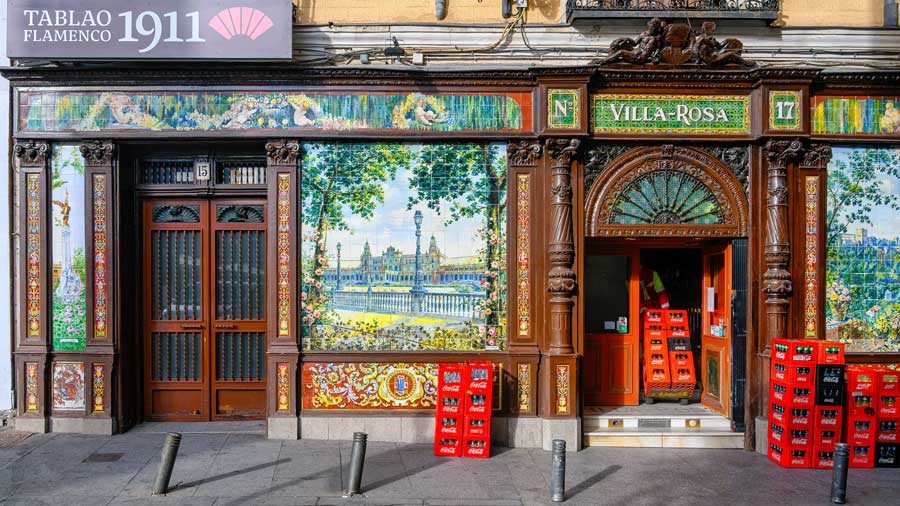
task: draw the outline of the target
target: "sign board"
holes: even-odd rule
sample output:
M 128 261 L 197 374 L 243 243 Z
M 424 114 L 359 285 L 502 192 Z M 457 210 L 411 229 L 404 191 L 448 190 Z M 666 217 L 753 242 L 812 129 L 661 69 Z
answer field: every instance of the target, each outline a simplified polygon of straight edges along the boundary
M 580 98 L 578 89 L 549 89 L 547 93 L 548 113 L 547 120 L 548 128 L 555 129 L 576 129 L 580 127 L 580 115 L 579 106 Z
M 800 91 L 769 91 L 769 127 L 774 130 L 783 130 L 792 131 L 801 129 L 801 114 Z
M 599 94 L 592 96 L 592 124 L 595 133 L 638 134 L 736 135 L 750 134 L 750 96 L 712 95 L 648 95 L 626 94 Z
M 8 0 L 7 51 L 10 58 L 89 59 L 172 59 L 193 60 L 206 59 L 239 60 L 243 59 L 262 60 L 290 59 L 292 47 L 292 3 L 287 0 L 101 0 Z

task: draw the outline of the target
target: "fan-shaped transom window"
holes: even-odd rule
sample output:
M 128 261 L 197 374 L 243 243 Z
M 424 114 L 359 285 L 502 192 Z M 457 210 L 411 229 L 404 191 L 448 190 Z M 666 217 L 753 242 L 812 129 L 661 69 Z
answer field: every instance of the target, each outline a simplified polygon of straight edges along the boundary
M 656 225 L 671 224 L 702 225 L 723 224 L 724 220 L 719 203 L 710 188 L 698 179 L 684 172 L 673 170 L 657 170 L 642 175 L 631 182 L 618 195 L 613 204 L 609 220 L 609 224 L 630 225 Z

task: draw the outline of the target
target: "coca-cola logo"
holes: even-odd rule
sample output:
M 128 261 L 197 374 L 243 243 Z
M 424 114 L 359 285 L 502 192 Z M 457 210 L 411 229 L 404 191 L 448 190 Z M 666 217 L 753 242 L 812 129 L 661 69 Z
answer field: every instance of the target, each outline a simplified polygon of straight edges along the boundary
M 451 427 L 442 427 L 441 429 L 441 433 L 451 434 L 455 434 L 456 433 L 458 429 L 454 426 L 449 426 Z
M 822 426 L 823 425 L 835 425 L 837 424 L 837 420 L 833 418 L 826 418 L 821 421 Z
M 443 447 L 444 448 L 440 448 L 439 452 L 443 454 L 451 454 L 455 453 L 456 449 L 455 448 L 451 448 Z
M 794 361 L 811 361 L 812 357 L 809 355 L 794 355 L 794 358 L 793 356 Z
M 485 411 L 485 407 L 483 406 L 472 406 L 468 409 L 470 413 L 484 413 Z
M 472 448 L 467 451 L 471 455 L 483 455 L 484 453 L 484 449 L 482 448 Z
M 470 388 L 477 389 L 483 389 L 487 388 L 487 383 L 486 381 L 482 381 L 480 382 L 474 382 L 470 384 Z
M 836 376 L 827 376 L 823 378 L 823 383 L 834 383 L 836 384 L 840 382 L 840 378 Z
M 459 392 L 460 390 L 460 385 L 446 385 L 444 386 L 443 387 L 443 391 L 446 392 Z

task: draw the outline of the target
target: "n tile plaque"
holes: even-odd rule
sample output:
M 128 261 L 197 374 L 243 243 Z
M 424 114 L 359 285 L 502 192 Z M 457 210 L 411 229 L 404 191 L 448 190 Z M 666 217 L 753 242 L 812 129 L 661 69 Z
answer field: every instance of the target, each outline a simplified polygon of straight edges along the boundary
M 580 98 L 578 89 L 548 89 L 547 94 L 547 125 L 549 129 L 577 129 L 581 127 L 579 106 Z

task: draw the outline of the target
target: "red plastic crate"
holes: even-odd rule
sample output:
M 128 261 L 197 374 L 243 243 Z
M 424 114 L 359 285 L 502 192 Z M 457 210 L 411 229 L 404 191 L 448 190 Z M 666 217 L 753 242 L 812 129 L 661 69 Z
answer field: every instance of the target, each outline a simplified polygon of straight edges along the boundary
M 814 368 L 808 364 L 802 365 L 785 364 L 777 362 L 773 362 L 772 372 L 771 376 L 773 381 L 777 381 L 788 384 L 813 385 L 814 381 Z
M 829 448 L 833 449 L 838 442 L 841 442 L 841 430 L 825 429 L 816 427 L 813 431 L 813 446 L 821 448 Z
M 790 407 L 787 412 L 787 420 L 785 424 L 788 428 L 813 428 L 814 424 L 814 416 L 812 408 L 808 408 Z
M 673 310 L 671 309 L 667 311 L 668 323 L 670 327 L 675 326 L 681 326 L 686 328 L 689 325 L 687 311 L 685 310 Z
M 688 325 L 670 325 L 668 332 L 668 337 L 683 338 L 690 339 L 690 331 Z
M 772 381 L 770 391 L 770 399 L 784 405 L 794 407 L 810 407 L 814 405 L 814 392 L 811 386 L 805 385 L 792 386 Z
M 462 448 L 460 437 L 454 436 L 455 437 L 440 438 L 436 438 L 434 442 L 434 456 L 440 456 L 457 457 L 461 456 Z
M 668 352 L 666 339 L 667 333 L 666 329 L 646 328 L 643 330 L 644 335 L 644 353 L 651 352 L 657 352 L 666 353 Z
M 882 394 L 889 393 L 900 394 L 900 371 L 890 369 L 885 367 L 878 370 L 876 374 L 877 381 L 876 385 L 877 391 Z
M 857 392 L 850 392 L 847 401 L 847 409 L 848 416 L 870 417 L 874 418 L 876 415 L 876 397 L 872 394 L 860 394 Z
M 900 416 L 900 411 L 898 411 L 898 392 L 879 392 L 877 395 L 877 408 L 876 413 L 878 417 L 892 418 Z
M 449 394 L 457 396 L 461 396 L 463 391 L 463 382 L 465 374 L 465 365 L 460 363 L 441 363 L 439 366 L 439 394 Z
M 858 365 L 852 365 L 846 367 L 847 377 L 847 390 L 851 398 L 855 395 L 872 395 L 876 394 L 877 372 L 872 366 Z
M 796 339 L 775 339 L 773 342 L 773 360 L 781 363 L 790 364 L 815 364 L 817 347 L 816 341 Z
M 490 437 L 463 437 L 462 456 L 470 458 L 488 458 L 490 455 Z
M 489 397 L 492 392 L 493 380 L 493 363 L 489 361 L 466 361 L 466 376 L 464 380 L 464 390 L 468 393 L 486 393 Z M 490 405 L 490 398 L 487 403 Z
M 462 415 L 464 411 L 464 398 L 461 396 L 457 397 L 455 396 L 449 397 L 451 396 L 441 397 L 439 395 L 437 413 L 447 415 Z
M 490 437 L 490 416 L 465 416 L 464 433 L 464 437 Z
M 783 427 L 775 423 L 770 423 L 769 440 L 777 443 L 780 445 L 788 445 L 793 447 L 810 446 L 813 439 L 811 429 L 802 427 L 796 428 Z
M 645 354 L 646 359 L 645 366 L 650 368 L 654 367 L 658 367 L 669 368 L 669 361 L 666 353 L 661 351 L 655 352 L 656 351 L 651 351 Z
M 833 468 L 834 460 L 834 447 L 822 447 L 814 445 L 812 448 L 811 463 L 811 468 L 818 469 L 829 469 Z
M 790 445 L 779 445 L 775 443 L 769 443 L 769 448 L 768 455 L 771 460 L 786 468 L 809 468 L 811 461 L 811 446 L 794 447 Z
M 775 402 L 770 402 L 769 411 L 768 415 L 769 419 L 778 423 L 782 425 L 786 425 L 789 420 L 790 414 L 790 409 L 785 405 Z
M 876 424 L 876 442 L 883 443 L 896 443 L 900 442 L 900 439 L 898 431 L 898 426 L 900 426 L 900 418 L 878 418 Z
M 436 418 L 436 437 L 440 438 L 449 437 L 459 437 L 462 435 L 463 423 L 463 417 L 460 415 L 441 415 L 440 412 Z
M 831 341 L 818 341 L 817 358 L 815 363 L 822 364 L 844 364 L 844 345 L 845 344 Z
M 676 352 L 669 352 L 669 362 L 671 365 L 671 367 L 683 367 L 689 364 L 693 367 L 693 358 L 692 353 L 683 351 L 678 351 Z
M 644 327 L 653 326 L 664 328 L 668 326 L 667 310 L 661 309 L 647 309 L 643 315 L 643 321 Z
M 645 367 L 644 372 L 644 391 L 646 396 L 652 396 L 653 391 L 664 390 L 669 390 L 672 386 L 670 374 L 668 367 Z
M 848 420 L 846 440 L 850 444 L 874 444 L 876 437 L 876 421 L 860 420 Z
M 816 430 L 826 430 L 835 431 L 839 438 L 842 428 L 843 408 L 834 406 L 814 406 L 814 419 L 813 424 Z
M 874 444 L 864 445 L 855 445 L 851 443 L 850 452 L 849 467 L 854 468 L 874 468 L 875 452 Z

